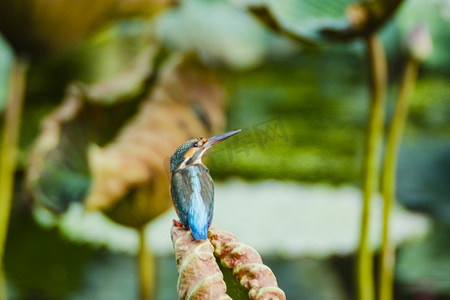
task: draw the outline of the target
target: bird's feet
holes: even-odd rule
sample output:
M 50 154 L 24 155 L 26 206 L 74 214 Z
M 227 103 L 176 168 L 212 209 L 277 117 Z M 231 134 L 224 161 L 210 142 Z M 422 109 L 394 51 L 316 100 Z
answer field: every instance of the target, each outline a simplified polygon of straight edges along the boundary
M 174 219 L 173 220 L 173 226 L 178 227 L 184 227 L 184 225 L 180 222 L 182 221 L 178 221 Z

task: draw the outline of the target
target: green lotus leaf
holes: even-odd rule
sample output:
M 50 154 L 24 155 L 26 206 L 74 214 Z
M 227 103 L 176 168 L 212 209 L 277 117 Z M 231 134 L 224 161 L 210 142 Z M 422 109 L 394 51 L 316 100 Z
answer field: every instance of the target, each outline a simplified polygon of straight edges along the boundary
M 360 37 L 367 36 L 368 34 L 377 30 L 387 22 L 392 16 L 396 9 L 400 5 L 401 0 L 388 1 L 386 0 L 356 2 L 347 0 L 328 1 L 324 0 L 313 1 L 309 0 L 297 1 L 293 0 L 271 1 L 273 0 L 246 1 L 232 0 L 233 3 L 246 7 L 268 27 L 277 32 L 305 44 L 310 44 L 314 41 L 348 41 Z

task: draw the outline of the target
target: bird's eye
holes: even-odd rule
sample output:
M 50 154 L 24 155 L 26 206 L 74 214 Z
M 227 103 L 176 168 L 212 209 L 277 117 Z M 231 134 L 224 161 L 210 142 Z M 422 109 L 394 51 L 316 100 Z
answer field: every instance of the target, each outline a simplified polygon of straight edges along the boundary
M 193 144 L 193 147 L 198 147 L 198 143 L 197 142 Z

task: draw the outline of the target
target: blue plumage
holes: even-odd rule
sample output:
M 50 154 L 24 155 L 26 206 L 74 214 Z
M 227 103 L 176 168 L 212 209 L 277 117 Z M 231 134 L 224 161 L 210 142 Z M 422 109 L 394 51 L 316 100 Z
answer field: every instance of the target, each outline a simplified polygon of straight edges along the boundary
M 214 201 L 214 185 L 207 168 L 202 164 L 189 165 L 172 173 L 171 187 L 171 191 L 174 205 L 181 222 L 185 228 L 191 228 L 194 238 L 198 240 L 203 240 L 207 238 L 207 232 L 212 220 Z
M 201 160 L 203 153 L 212 146 L 241 131 L 237 130 L 207 139 L 201 138 L 197 138 L 189 141 L 180 146 L 170 159 L 172 176 L 171 181 L 171 191 L 174 207 L 180 219 L 181 225 L 187 229 L 191 229 L 194 239 L 199 240 L 203 240 L 207 239 L 207 233 L 213 217 L 214 199 L 214 184 L 208 170 L 203 164 Z
M 204 199 L 202 198 L 201 174 L 198 167 L 189 167 L 188 172 L 190 178 L 192 189 L 192 193 L 190 197 L 190 205 L 188 213 L 188 222 L 193 234 L 194 238 L 198 240 L 203 240 L 207 238 L 208 224 L 209 214 L 213 215 L 212 214 L 212 209 L 209 213 L 205 205 L 214 200 L 211 194 L 207 195 L 208 198 Z

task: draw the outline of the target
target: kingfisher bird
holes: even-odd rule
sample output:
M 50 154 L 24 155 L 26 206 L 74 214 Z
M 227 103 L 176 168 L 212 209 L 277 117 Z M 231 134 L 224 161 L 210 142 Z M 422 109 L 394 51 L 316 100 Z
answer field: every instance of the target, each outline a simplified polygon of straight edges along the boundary
M 200 137 L 190 140 L 179 147 L 175 152 L 170 159 L 171 185 L 170 189 L 174 206 L 180 221 L 174 220 L 174 225 L 179 227 L 190 228 L 194 239 L 199 240 L 206 240 L 208 229 L 212 221 L 214 205 L 214 184 L 207 167 L 202 163 L 201 159 L 203 154 L 214 145 L 242 131 L 240 130 L 235 130 L 212 137 L 207 139 Z

